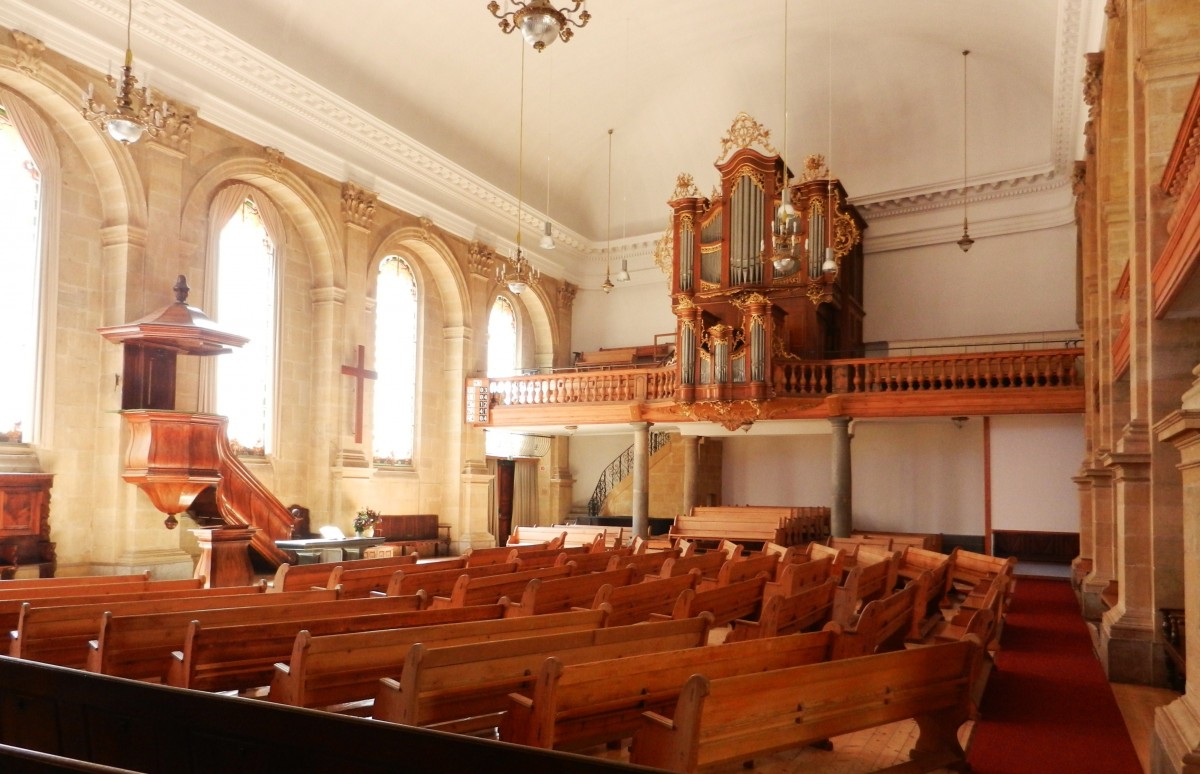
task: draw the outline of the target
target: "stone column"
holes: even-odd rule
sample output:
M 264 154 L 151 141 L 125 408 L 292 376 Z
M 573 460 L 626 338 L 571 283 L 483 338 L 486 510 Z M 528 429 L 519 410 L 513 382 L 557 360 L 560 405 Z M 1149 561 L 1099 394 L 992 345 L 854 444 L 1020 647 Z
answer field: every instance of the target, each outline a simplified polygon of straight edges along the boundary
M 1116 533 L 1115 529 L 1112 470 L 1097 467 L 1088 469 L 1084 473 L 1090 483 L 1089 488 L 1091 502 L 1088 510 L 1092 518 L 1092 568 L 1084 578 L 1081 588 L 1084 617 L 1097 623 L 1109 605 L 1105 597 L 1112 597 L 1111 588 L 1116 582 Z
M 829 418 L 832 429 L 832 488 L 833 496 L 831 512 L 831 532 L 834 537 L 848 537 L 852 530 L 852 501 L 851 436 L 849 429 L 851 418 L 843 416 Z
M 682 492 L 683 496 L 682 510 L 685 515 L 690 514 L 692 510 L 697 504 L 697 490 L 699 467 L 699 436 L 682 436 L 683 452 Z
M 634 429 L 632 490 L 632 528 L 634 536 L 649 537 L 648 513 L 649 507 L 649 434 L 650 422 L 636 422 L 630 424 Z
M 362 299 L 362 308 L 351 309 L 344 319 L 344 339 L 336 354 L 340 400 L 338 469 L 344 478 L 365 478 L 369 476 L 371 464 L 368 455 L 372 408 L 370 383 L 365 381 L 361 385 L 354 379 L 341 375 L 341 366 L 354 364 L 358 345 L 364 346 L 373 360 L 374 344 L 374 309 L 367 304 L 367 272 L 371 258 L 370 235 L 378 196 L 348 181 L 342 185 L 341 213 L 344 226 L 344 260 L 347 267 L 347 299 Z M 355 438 L 356 408 L 359 388 L 363 390 L 362 437 Z
M 1153 682 L 1153 647 L 1155 636 L 1155 623 L 1151 531 L 1151 508 L 1150 457 L 1143 438 L 1130 427 L 1130 434 L 1120 443 L 1124 450 L 1110 453 L 1104 461 L 1113 471 L 1113 489 L 1116 512 L 1118 600 L 1102 617 L 1100 657 L 1110 681 L 1144 684 Z
M 547 509 L 548 519 L 542 518 L 540 523 L 564 524 L 572 506 L 574 480 L 570 468 L 570 436 L 556 436 L 552 441 L 551 447 Z

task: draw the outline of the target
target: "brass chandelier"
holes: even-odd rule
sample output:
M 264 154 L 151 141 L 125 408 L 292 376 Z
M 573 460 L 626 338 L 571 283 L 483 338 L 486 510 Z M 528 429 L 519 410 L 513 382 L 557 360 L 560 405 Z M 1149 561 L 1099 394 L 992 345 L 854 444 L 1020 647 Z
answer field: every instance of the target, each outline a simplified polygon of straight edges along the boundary
M 537 284 L 540 279 L 540 272 L 531 265 L 522 250 L 523 191 L 524 89 L 524 52 L 522 48 L 521 61 L 519 127 L 518 152 L 518 184 L 515 250 L 512 256 L 502 258 L 496 266 L 495 276 L 497 283 L 506 285 L 511 293 L 517 296 L 529 287 Z
M 586 26 L 591 17 L 586 8 L 586 0 L 568 0 L 572 7 L 555 8 L 549 0 L 505 0 L 505 8 L 502 13 L 500 4 L 493 0 L 486 7 L 500 21 L 499 28 L 507 34 L 519 29 L 526 42 L 540 53 L 557 38 L 566 43 L 575 35 L 570 25 L 580 28 Z
M 132 0 L 128 5 L 126 51 L 120 79 L 108 75 L 105 82 L 116 91 L 115 109 L 111 111 L 105 105 L 95 101 L 93 85 L 89 83 L 82 110 L 85 119 L 103 127 L 112 139 L 123 144 L 136 143 L 145 132 L 155 137 L 175 112 L 165 102 L 160 106 L 153 102 L 146 86 L 137 87 L 138 79 L 132 74 L 133 56 L 131 48 Z

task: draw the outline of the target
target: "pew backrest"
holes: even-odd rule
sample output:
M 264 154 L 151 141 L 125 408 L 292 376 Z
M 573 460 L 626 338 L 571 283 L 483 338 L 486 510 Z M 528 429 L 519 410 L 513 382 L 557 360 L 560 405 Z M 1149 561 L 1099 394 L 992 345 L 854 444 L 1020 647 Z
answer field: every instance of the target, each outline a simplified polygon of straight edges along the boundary
M 763 591 L 767 579 L 760 576 L 749 580 L 718 587 L 714 587 L 704 591 L 684 590 L 680 595 L 672 614 L 673 618 L 678 619 L 694 617 L 703 612 L 710 612 L 714 617 L 713 626 L 722 626 L 740 618 L 745 619 L 756 619 L 761 606 Z
M 542 662 L 530 689 L 510 694 L 507 712 L 500 725 L 501 740 L 550 749 L 577 749 L 629 737 L 637 728 L 643 711 L 670 711 L 683 685 L 694 673 L 716 678 L 821 662 L 829 659 L 836 634 L 825 631 L 791 637 L 779 637 L 623 657 L 619 659 L 569 664 L 554 656 Z
M 248 691 L 270 684 L 274 671 L 274 664 L 288 660 L 300 630 L 307 630 L 313 637 L 330 635 L 500 619 L 504 616 L 505 605 L 490 605 L 438 610 L 406 611 L 315 617 L 300 621 L 262 622 L 239 625 L 207 626 L 198 621 L 189 623 L 182 650 L 172 653 L 167 675 L 167 683 L 179 687 L 210 691 Z
M 332 563 L 323 563 L 296 565 L 285 563 L 279 566 L 270 585 L 271 592 L 303 590 L 315 587 L 330 588 L 335 587 L 342 572 L 372 567 L 383 567 L 392 566 L 397 568 L 416 564 L 417 555 L 413 555 L 368 559 L 351 560 Z
M 689 678 L 681 693 L 672 717 L 646 712 L 634 736 L 629 762 L 684 773 L 730 761 L 745 761 L 755 757 L 887 723 L 917 717 L 921 735 L 916 746 L 921 755 L 935 753 L 946 758 L 931 766 L 965 763 L 965 755 L 955 736 L 959 726 L 971 716 L 971 684 L 979 665 L 981 648 L 972 638 L 961 642 L 715 679 L 698 674 Z
M 386 721 L 458 731 L 471 730 L 497 726 L 500 713 L 508 706 L 508 693 L 529 689 L 536 672 L 551 655 L 563 663 L 582 663 L 705 646 L 709 633 L 709 618 L 699 617 L 695 619 L 642 624 L 438 648 L 416 643 L 410 650 L 398 680 L 381 680 L 373 717 Z
M 596 594 L 591 607 L 597 609 L 607 606 L 609 610 L 609 626 L 624 625 L 646 621 L 654 615 L 671 616 L 680 595 L 686 590 L 694 590 L 700 578 L 699 570 L 693 570 L 689 573 L 667 578 L 648 578 L 641 582 L 615 586 L 607 583 Z
M 424 591 L 430 600 L 435 596 L 449 596 L 459 578 L 465 575 L 481 577 L 515 572 L 519 568 L 516 562 L 461 567 L 455 567 L 428 572 L 417 572 L 402 570 L 392 576 L 386 591 L 387 596 L 402 596 Z
M 509 605 L 508 616 L 535 615 L 568 611 L 572 609 L 591 605 L 600 590 L 606 586 L 625 586 L 635 581 L 634 571 L 630 566 L 616 570 L 595 572 L 550 579 L 536 578 L 529 581 L 517 602 Z
M 726 640 L 732 642 L 804 632 L 819 628 L 834 620 L 835 600 L 837 585 L 835 579 L 827 578 L 823 583 L 806 588 L 791 596 L 775 595 L 764 598 L 758 621 L 740 619 L 732 622 L 732 628 Z
M 370 699 L 374 696 L 378 679 L 400 675 L 408 649 L 419 642 L 430 648 L 478 642 L 536 636 L 601 628 L 605 623 L 606 611 L 587 611 L 417 627 L 369 632 L 315 636 L 302 630 L 295 639 L 288 663 L 276 663 L 267 699 L 295 706 L 331 708 L 340 711 L 369 712 Z
M 493 604 L 505 597 L 511 600 L 520 598 L 530 581 L 536 579 L 545 580 L 569 576 L 575 567 L 569 564 L 565 566 L 560 566 L 492 575 L 476 576 L 464 573 L 459 578 L 448 596 L 434 596 L 430 607 L 458 607 L 479 604 Z

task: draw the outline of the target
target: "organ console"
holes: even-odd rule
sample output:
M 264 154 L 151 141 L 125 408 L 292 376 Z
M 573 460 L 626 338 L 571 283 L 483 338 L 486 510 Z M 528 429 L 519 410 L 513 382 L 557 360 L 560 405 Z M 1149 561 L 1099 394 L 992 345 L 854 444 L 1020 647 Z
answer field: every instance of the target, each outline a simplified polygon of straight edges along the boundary
M 701 195 L 691 175 L 681 175 L 671 200 L 673 249 L 672 278 L 673 307 L 677 318 L 677 361 L 680 371 L 676 397 L 682 404 L 703 401 L 764 400 L 773 397 L 772 378 L 775 361 L 845 358 L 862 355 L 862 233 L 867 225 L 849 200 L 839 180 L 832 178 L 821 156 L 809 156 L 800 179 L 795 183 L 784 161 L 769 143 L 769 132 L 748 115 L 741 112 L 722 141 L 722 153 L 715 163 L 721 182 L 709 198 Z

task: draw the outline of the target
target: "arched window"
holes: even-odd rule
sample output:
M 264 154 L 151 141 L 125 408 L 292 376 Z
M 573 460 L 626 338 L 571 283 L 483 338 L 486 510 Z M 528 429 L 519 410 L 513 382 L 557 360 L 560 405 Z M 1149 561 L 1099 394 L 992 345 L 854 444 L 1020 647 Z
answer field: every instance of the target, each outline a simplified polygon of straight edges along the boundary
M 489 377 L 513 376 L 518 370 L 518 340 L 515 310 L 509 300 L 502 296 L 497 296 L 489 316 L 488 335 L 488 363 L 487 372 Z
M 0 285 L 4 290 L 4 300 L 0 304 L 0 363 L 4 363 L 4 374 L 0 381 L 0 441 L 19 442 L 31 440 L 31 435 L 37 377 L 37 345 L 38 341 L 40 244 L 42 208 L 42 177 L 38 167 L 8 112 L 0 104 L 0 241 L 3 245 L 3 255 L 0 259 Z
M 380 264 L 376 296 L 375 365 L 377 376 L 374 395 L 373 444 L 374 463 L 382 465 L 409 466 L 413 463 L 416 425 L 416 390 L 417 386 L 419 299 L 414 275 L 408 263 L 398 256 L 389 256 Z
M 220 230 L 217 258 L 217 290 L 216 319 L 224 329 L 250 338 L 245 346 L 217 359 L 216 411 L 228 417 L 228 435 L 234 450 L 240 454 L 263 455 L 271 450 L 272 441 L 276 323 L 275 245 L 268 232 L 258 205 L 251 197 L 243 197 L 233 215 Z

